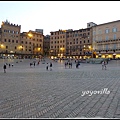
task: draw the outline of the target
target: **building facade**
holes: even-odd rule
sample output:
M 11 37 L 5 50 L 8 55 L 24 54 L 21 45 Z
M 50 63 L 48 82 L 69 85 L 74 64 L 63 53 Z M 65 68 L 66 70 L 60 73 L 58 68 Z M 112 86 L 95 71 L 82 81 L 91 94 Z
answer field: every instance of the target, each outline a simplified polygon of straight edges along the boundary
M 16 55 L 15 56 L 19 54 L 19 49 L 20 39 L 20 35 L 21 25 L 16 25 L 12 23 L 11 23 L 6 20 L 4 23 L 3 21 L 1 26 L 0 33 L 0 49 L 1 57 L 4 56 L 12 56 Z
M 51 32 L 50 41 L 50 55 L 54 57 L 63 58 L 87 58 L 92 56 L 92 29 L 90 28 L 86 28 L 84 29 L 74 30 L 70 29 L 66 30 L 61 30 L 53 32 Z
M 21 53 L 22 55 L 27 56 L 37 57 L 41 55 L 43 55 L 43 43 L 44 35 L 39 32 L 34 31 L 30 30 L 28 32 L 24 32 L 20 34 L 20 43 Z
M 66 53 L 66 30 L 58 30 L 60 31 L 50 32 L 51 33 L 50 38 L 50 56 L 55 57 L 64 57 Z
M 93 47 L 96 52 L 96 56 L 98 57 L 107 58 L 111 58 L 115 59 L 116 58 L 120 58 L 120 20 L 115 21 L 102 24 L 96 25 L 92 27 L 93 31 Z
M 4 23 L 3 21 L 0 29 L 0 57 L 10 57 L 8 56 L 18 58 L 24 57 L 26 58 L 37 57 L 41 55 L 43 55 L 43 43 L 44 35 L 42 33 L 34 31 L 28 30 L 30 31 L 26 32 L 20 33 L 21 29 L 21 25 L 16 25 L 11 23 L 6 20 Z
M 66 44 L 67 42 L 66 47 L 66 56 L 68 56 L 76 58 L 81 58 L 83 59 L 91 57 L 92 53 L 92 48 L 91 50 L 92 46 L 92 29 L 90 28 L 84 28 L 86 29 L 73 30 L 75 31 L 72 30 L 68 30 L 66 33 Z

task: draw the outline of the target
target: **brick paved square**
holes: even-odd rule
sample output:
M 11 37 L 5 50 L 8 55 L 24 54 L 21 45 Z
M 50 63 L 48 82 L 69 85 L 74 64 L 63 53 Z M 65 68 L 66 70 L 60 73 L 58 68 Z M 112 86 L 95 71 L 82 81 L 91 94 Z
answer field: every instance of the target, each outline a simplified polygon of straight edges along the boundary
M 81 63 L 79 69 L 76 69 L 74 60 L 72 61 L 73 65 L 72 69 L 66 68 L 65 70 L 64 61 L 58 61 L 56 62 L 46 58 L 46 63 L 42 65 L 42 62 L 34 67 L 30 67 L 29 64 L 34 59 L 23 59 L 21 63 L 19 59 L 0 59 L 0 114 L 0 118 L 67 118 L 96 117 L 120 118 L 120 99 L 119 95 L 120 91 L 120 60 L 111 60 L 107 66 L 107 70 L 101 70 L 101 64 Z M 15 65 L 12 67 L 7 67 L 7 71 L 5 74 L 2 67 L 4 63 L 12 63 Z M 47 61 L 48 63 L 53 62 L 52 72 L 51 70 L 46 71 L 46 65 Z M 97 92 L 97 91 L 101 91 L 101 94 Z M 111 92 L 107 95 L 107 91 Z M 107 90 L 106 92 L 105 87 Z

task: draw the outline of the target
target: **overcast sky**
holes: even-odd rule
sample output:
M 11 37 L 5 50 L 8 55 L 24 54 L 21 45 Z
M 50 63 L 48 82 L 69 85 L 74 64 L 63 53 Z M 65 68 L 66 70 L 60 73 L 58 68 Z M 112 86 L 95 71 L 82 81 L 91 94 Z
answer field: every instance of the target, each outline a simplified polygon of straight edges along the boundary
M 42 29 L 44 29 L 43 30 L 44 35 L 50 35 L 51 30 L 52 31 L 57 31 L 60 29 L 64 30 L 67 29 L 71 29 L 76 30 L 84 28 L 87 28 L 87 23 L 89 22 L 93 22 L 97 24 L 100 24 L 118 20 L 120 20 L 120 14 L 119 16 L 120 8 L 120 1 L 0 1 L 0 22 L 8 20 L 11 23 L 21 25 L 21 32 L 28 32 L 29 30 Z

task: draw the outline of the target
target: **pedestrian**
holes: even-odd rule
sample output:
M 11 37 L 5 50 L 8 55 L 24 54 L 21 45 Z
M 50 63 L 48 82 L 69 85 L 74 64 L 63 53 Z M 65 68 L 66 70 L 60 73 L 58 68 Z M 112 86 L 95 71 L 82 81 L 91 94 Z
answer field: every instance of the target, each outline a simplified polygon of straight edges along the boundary
M 4 69 L 4 73 L 6 73 L 6 67 L 7 69 L 6 64 L 4 64 L 3 69 Z
M 32 63 L 30 63 L 30 68 L 32 65 Z
M 14 66 L 12 63 L 12 68 Z
M 11 65 L 10 64 L 9 62 L 9 69 Z
M 72 61 L 70 64 L 70 65 L 72 69 Z
M 69 63 L 69 69 L 71 65 L 71 64 L 69 61 L 68 65 Z
M 34 65 L 35 68 L 35 62 L 33 63 Z
M 50 70 L 52 70 L 52 63 L 50 61 Z
M 79 64 L 77 62 L 76 64 L 76 68 L 78 68 Z
M 47 62 L 46 70 L 48 70 L 48 64 Z
M 106 71 L 107 65 L 106 67 L 107 63 L 108 62 L 104 61 L 104 66 Z
M 102 71 L 104 68 L 104 60 L 102 63 Z
M 40 61 L 38 61 L 37 65 L 39 65 Z
M 67 64 L 65 61 L 65 69 Z

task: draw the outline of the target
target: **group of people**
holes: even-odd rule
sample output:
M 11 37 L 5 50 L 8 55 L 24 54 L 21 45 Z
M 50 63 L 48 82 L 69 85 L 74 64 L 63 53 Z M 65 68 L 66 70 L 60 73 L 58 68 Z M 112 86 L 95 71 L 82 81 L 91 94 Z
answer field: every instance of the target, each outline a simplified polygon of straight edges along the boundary
M 65 69 L 68 65 L 70 69 L 71 67 L 72 69 L 72 62 L 65 62 Z
M 51 72 L 52 68 L 52 64 L 51 61 L 49 65 L 47 62 L 46 70 L 49 70 L 49 67 Z
M 11 65 L 13 67 L 15 65 L 8 63 L 10 64 L 7 63 L 3 65 L 4 73 L 6 73 L 7 65 L 9 65 L 9 69 Z
M 35 68 L 36 64 L 39 65 L 40 63 L 40 59 L 37 63 L 37 61 L 30 62 L 30 67 L 32 67 L 32 64 Z M 49 65 L 47 62 L 46 69 L 47 70 L 49 70 L 49 67 L 51 72 L 52 68 L 52 63 L 51 61 Z M 42 64 L 45 64 L 45 60 L 44 59 Z

